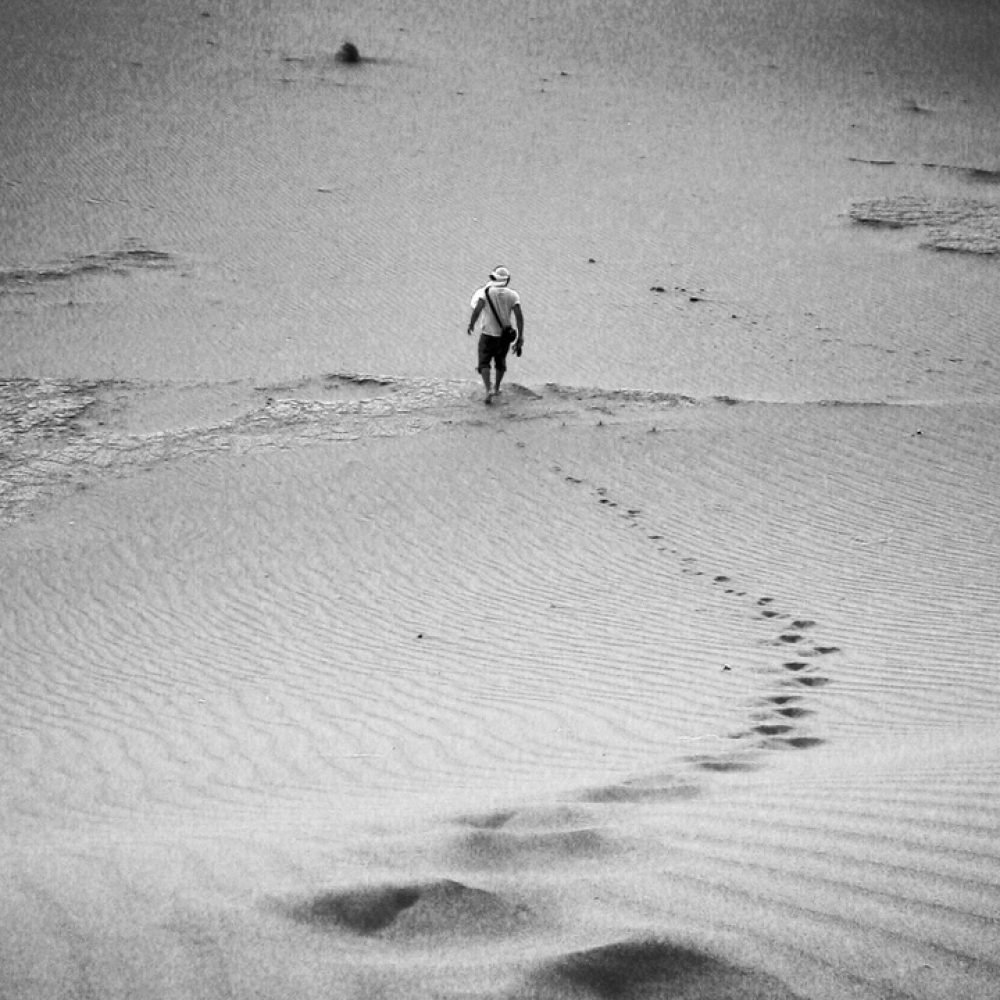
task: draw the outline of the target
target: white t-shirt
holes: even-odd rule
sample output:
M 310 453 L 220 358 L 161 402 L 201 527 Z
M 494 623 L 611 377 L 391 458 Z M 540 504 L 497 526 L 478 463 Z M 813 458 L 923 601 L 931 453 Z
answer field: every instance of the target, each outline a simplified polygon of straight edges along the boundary
M 470 305 L 473 310 L 479 302 L 483 301 L 483 307 L 478 320 L 480 332 L 493 337 L 500 336 L 501 332 L 489 303 L 485 299 L 486 289 L 489 289 L 489 298 L 500 317 L 501 325 L 506 326 L 516 326 L 511 319 L 511 312 L 514 306 L 521 302 L 518 293 L 508 287 L 491 284 L 477 290 L 472 298 Z

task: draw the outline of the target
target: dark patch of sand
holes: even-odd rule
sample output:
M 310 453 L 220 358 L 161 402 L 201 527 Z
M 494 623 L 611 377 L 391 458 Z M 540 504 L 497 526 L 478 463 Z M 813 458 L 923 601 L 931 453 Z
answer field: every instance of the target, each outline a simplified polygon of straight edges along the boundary
M 530 912 L 525 905 L 508 901 L 493 893 L 447 879 L 429 882 L 351 888 L 326 892 L 284 908 L 287 916 L 296 921 L 322 930 L 339 930 L 366 936 L 384 932 L 401 937 L 505 935 L 520 929 L 529 921 Z
M 529 977 L 523 996 L 540 1000 L 593 997 L 603 1000 L 627 1000 L 631 998 L 682 997 L 686 1000 L 795 1000 L 796 996 L 779 980 L 761 972 L 740 968 L 701 950 L 657 939 L 624 941 L 568 954 L 552 960 Z

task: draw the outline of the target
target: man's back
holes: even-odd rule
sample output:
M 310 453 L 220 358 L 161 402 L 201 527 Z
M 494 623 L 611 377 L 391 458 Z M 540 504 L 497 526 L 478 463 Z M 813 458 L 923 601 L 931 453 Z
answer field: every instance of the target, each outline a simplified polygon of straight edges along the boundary
M 472 307 L 488 293 L 488 299 L 492 304 L 493 310 L 487 302 L 481 312 L 482 322 L 482 331 L 489 336 L 499 336 L 503 326 L 511 326 L 511 313 L 514 307 L 520 303 L 520 298 L 517 292 L 508 287 L 492 284 L 479 289 L 472 300 Z M 493 312 L 494 308 L 500 319 L 499 326 Z

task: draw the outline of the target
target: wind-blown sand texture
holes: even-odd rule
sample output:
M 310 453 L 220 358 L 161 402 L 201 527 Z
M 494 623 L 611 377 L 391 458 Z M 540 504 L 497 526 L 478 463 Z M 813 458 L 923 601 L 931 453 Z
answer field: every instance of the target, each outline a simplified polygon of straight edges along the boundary
M 1000 492 L 993 63 L 998 15 L 990 4 L 630 3 L 395 4 L 391 5 L 111 4 L 10 3 L 0 18 L 1 73 L 9 104 L 0 153 L 5 242 L 0 254 L 1 845 L 0 996 L 15 998 L 769 998 L 994 998 L 1000 990 L 1000 712 L 997 496 Z M 528 316 L 527 344 L 495 407 L 484 407 L 464 331 L 469 293 L 501 259 L 511 267 Z M 356 64 L 337 57 L 345 38 L 360 47 Z

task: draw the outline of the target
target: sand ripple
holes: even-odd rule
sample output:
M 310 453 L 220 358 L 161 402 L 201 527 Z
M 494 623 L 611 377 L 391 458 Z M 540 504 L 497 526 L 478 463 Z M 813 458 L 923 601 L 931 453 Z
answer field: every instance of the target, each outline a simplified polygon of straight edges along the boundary
M 59 995 L 53 981 L 72 976 L 100 994 L 114 980 L 145 995 L 279 993 L 290 982 L 334 996 L 643 997 L 662 995 L 756 997 L 994 996 L 1000 863 L 993 836 L 997 821 L 994 555 L 984 528 L 997 495 L 990 457 L 997 416 L 993 406 L 779 404 L 548 386 L 510 389 L 505 402 L 487 411 L 468 385 L 337 375 L 278 386 L 9 381 L 3 384 L 7 607 L 2 791 L 13 834 L 5 862 L 12 886 L 2 958 L 39 997 Z M 75 843 L 40 867 L 37 844 Z

